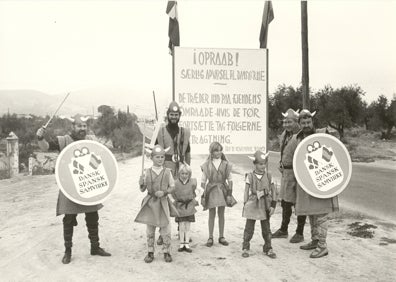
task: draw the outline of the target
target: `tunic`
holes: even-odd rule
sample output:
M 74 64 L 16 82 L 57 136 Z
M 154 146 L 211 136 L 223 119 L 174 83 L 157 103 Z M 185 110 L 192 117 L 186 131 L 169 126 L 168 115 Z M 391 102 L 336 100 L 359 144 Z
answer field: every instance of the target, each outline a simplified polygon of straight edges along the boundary
M 195 207 L 198 206 L 198 202 L 195 199 L 196 196 L 195 191 L 197 187 L 197 180 L 194 178 L 190 178 L 185 184 L 178 179 L 175 182 L 175 189 L 172 194 L 173 198 L 175 199 L 174 204 L 180 216 L 175 218 L 177 222 L 185 221 L 194 222 L 195 220 L 194 215 L 197 211 Z
M 297 183 L 292 166 L 293 164 L 293 157 L 295 148 L 290 141 L 294 133 L 285 131 L 281 135 L 280 139 L 281 141 L 281 157 L 280 164 L 281 168 L 283 168 L 281 180 L 281 185 L 280 189 L 279 198 L 287 202 L 294 203 L 296 202 L 296 187 Z
M 103 207 L 103 204 L 94 205 L 90 206 L 78 204 L 72 201 L 65 196 L 61 190 L 59 190 L 58 198 L 57 202 L 56 211 L 57 216 L 64 214 L 74 214 L 94 212 L 97 211 Z M 57 136 L 60 151 L 64 149 L 68 145 L 75 141 L 69 134 L 64 136 Z M 86 135 L 86 140 L 92 140 L 96 141 L 96 137 L 93 135 Z
M 160 191 L 171 193 L 173 188 L 173 180 L 170 169 L 165 168 L 157 175 L 151 168 L 146 171 L 146 176 L 145 180 L 147 192 L 148 192 L 142 202 L 141 208 L 138 214 L 135 219 L 135 222 L 137 222 L 158 227 L 166 227 L 170 222 L 170 216 L 178 216 L 177 210 L 175 208 L 172 204 L 168 196 L 166 196 L 159 198 L 155 196 L 155 192 Z
M 221 206 L 226 206 L 226 196 L 231 192 L 229 187 L 226 181 L 231 179 L 232 164 L 225 160 L 222 160 L 217 170 L 213 164 L 212 160 L 208 159 L 201 167 L 203 174 L 203 180 L 202 182 L 206 184 L 204 192 L 205 201 L 204 210 Z
M 275 185 L 272 184 L 272 178 L 270 174 L 266 172 L 263 174 L 261 178 L 258 178 L 256 174 L 252 172 L 246 175 L 246 183 L 249 184 L 249 197 L 247 201 L 244 206 L 242 216 L 248 219 L 259 220 L 267 220 L 267 212 L 271 206 L 271 202 L 276 201 L 276 190 Z
M 169 152 L 166 152 L 165 158 L 165 162 L 164 166 L 171 169 L 174 176 L 177 174 L 178 166 L 178 161 L 176 162 L 177 157 L 181 163 L 185 161 L 186 154 L 190 152 L 189 139 L 191 134 L 189 128 L 179 127 L 179 131 L 173 136 L 171 135 L 166 126 L 162 126 L 159 131 L 157 138 L 157 143 L 163 147 L 164 149 L 169 148 Z

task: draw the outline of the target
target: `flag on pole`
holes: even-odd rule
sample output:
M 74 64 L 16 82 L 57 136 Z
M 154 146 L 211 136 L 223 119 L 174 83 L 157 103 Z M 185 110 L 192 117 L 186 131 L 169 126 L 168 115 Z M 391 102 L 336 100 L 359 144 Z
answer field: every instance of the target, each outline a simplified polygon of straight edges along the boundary
M 173 50 L 174 46 L 179 46 L 180 44 L 179 25 L 178 20 L 177 5 L 177 1 L 168 1 L 166 12 L 168 14 L 169 18 L 169 27 L 168 31 L 169 41 L 169 45 L 168 45 L 170 52 L 170 54 L 173 54 Z
M 274 14 L 272 5 L 272 1 L 265 1 L 264 9 L 263 13 L 262 22 L 260 33 L 259 42 L 260 40 L 260 48 L 266 48 L 267 46 L 267 42 L 268 30 L 270 22 L 274 19 Z

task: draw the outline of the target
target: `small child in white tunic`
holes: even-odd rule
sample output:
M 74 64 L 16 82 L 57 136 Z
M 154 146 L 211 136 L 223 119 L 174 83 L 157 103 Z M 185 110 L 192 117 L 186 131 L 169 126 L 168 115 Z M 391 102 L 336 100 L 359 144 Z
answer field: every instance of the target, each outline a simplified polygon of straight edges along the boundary
M 172 195 L 175 200 L 174 204 L 180 216 L 176 217 L 175 219 L 179 224 L 179 232 L 180 246 L 178 250 L 180 252 L 184 251 L 189 253 L 193 252 L 192 251 L 189 245 L 190 236 L 190 232 L 191 222 L 195 222 L 195 214 L 197 211 L 195 207 L 199 205 L 196 199 L 197 180 L 191 177 L 192 172 L 190 166 L 184 163 L 180 165 L 178 173 L 178 178 L 175 182 L 175 189 L 172 194 Z

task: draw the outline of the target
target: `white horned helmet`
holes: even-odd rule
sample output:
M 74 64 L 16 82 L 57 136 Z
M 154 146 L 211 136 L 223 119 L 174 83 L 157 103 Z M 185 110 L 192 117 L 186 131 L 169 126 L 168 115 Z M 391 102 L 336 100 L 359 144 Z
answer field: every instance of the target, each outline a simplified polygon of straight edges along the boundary
M 264 162 L 267 161 L 269 154 L 269 152 L 265 153 L 259 150 L 258 151 L 257 150 L 252 158 L 252 156 L 248 156 L 252 161 L 256 163 L 260 162 Z
M 72 117 L 66 116 L 60 116 L 61 119 L 66 119 L 70 121 L 74 124 L 77 123 L 86 123 L 91 117 L 90 115 L 86 116 L 79 114 L 77 114 Z
M 284 114 L 282 111 L 282 115 L 286 120 L 286 118 L 290 118 L 296 120 L 298 120 L 299 116 L 299 109 L 296 111 L 292 110 L 294 109 L 289 108 Z
M 307 109 L 303 109 L 299 114 L 299 115 L 298 119 L 310 117 L 312 118 L 316 115 L 316 111 L 312 112 L 312 113 Z
M 148 144 L 145 144 L 145 150 L 149 155 L 153 157 L 153 156 L 158 155 L 163 155 L 170 150 L 170 147 L 169 147 L 165 149 L 160 145 L 158 145 L 158 144 L 152 147 Z

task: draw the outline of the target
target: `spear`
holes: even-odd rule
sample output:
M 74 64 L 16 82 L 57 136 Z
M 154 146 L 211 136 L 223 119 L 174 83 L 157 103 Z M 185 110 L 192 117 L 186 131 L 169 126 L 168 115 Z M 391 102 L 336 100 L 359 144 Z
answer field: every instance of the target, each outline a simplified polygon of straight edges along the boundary
M 150 141 L 150 148 L 152 148 L 155 144 L 159 131 L 161 126 L 164 122 L 162 119 L 164 115 L 161 112 L 159 116 L 158 117 L 157 107 L 156 103 L 155 94 L 153 90 L 153 96 L 155 109 L 156 121 L 157 121 L 155 127 L 155 128 Z
M 144 130 L 140 130 L 142 131 L 143 138 L 142 143 L 142 167 L 141 172 L 142 170 L 141 174 L 143 177 L 144 173 L 144 168 L 145 152 L 145 134 Z M 145 127 L 145 119 L 144 121 L 144 129 Z
M 47 127 L 55 116 L 59 110 L 66 100 L 70 94 L 70 91 L 65 97 L 52 116 L 51 117 L 43 127 L 45 130 Z

